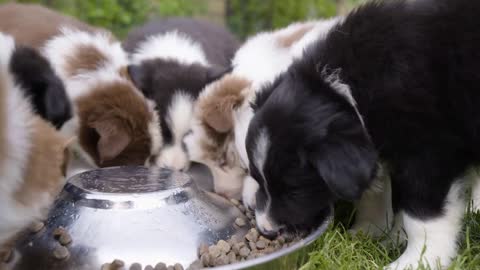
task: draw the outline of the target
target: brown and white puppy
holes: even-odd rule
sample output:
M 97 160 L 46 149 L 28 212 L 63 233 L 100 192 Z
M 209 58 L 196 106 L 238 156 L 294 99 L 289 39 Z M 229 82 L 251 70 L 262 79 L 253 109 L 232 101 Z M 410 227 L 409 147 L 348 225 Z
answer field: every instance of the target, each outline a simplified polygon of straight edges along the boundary
M 44 218 L 49 207 L 65 183 L 65 175 L 68 159 L 67 140 L 55 130 L 55 128 L 34 113 L 31 104 L 24 95 L 24 91 L 19 83 L 15 79 L 9 68 L 15 48 L 14 38 L 0 33 L 0 183 L 0 249 L 10 244 L 16 234 L 34 221 Z M 0 259 L 0 269 L 3 263 Z
M 233 70 L 219 80 L 207 86 L 200 95 L 195 109 L 192 132 L 185 140 L 191 159 L 208 165 L 213 174 L 215 191 L 227 197 L 240 198 L 242 193 L 242 188 L 246 190 L 245 196 L 249 196 L 259 186 L 253 181 L 249 181 L 247 170 L 248 161 L 245 146 L 245 138 L 249 122 L 253 115 L 250 104 L 253 100 L 256 91 L 264 84 L 273 82 L 278 75 L 287 70 L 293 59 L 303 53 L 303 49 L 313 41 L 315 36 L 308 33 L 320 31 L 332 23 L 328 21 L 314 22 L 296 23 L 277 31 L 260 33 L 251 38 L 238 50 L 233 59 Z M 254 198 L 243 198 L 249 202 Z
M 122 165 L 137 165 L 144 164 L 152 149 L 157 145 L 155 141 L 158 136 L 156 120 L 152 107 L 126 76 L 127 58 L 119 43 L 108 31 L 92 27 L 73 19 L 37 5 L 8 4 L 0 6 L 0 15 L 3 14 L 0 24 L 0 28 L 12 35 L 24 45 L 35 46 L 42 50 L 43 54 L 51 63 L 53 69 L 64 83 L 68 98 L 73 104 L 73 118 L 62 126 L 62 132 L 68 135 L 78 135 L 78 140 L 74 146 L 76 155 L 82 157 L 72 160 L 73 167 L 69 169 L 69 175 L 76 173 L 78 169 Z
M 158 147 L 159 133 L 158 122 L 153 103 L 146 100 L 141 92 L 136 89 L 124 72 L 128 63 L 127 57 L 120 44 L 112 36 L 102 32 L 93 33 L 64 28 L 61 33 L 48 41 L 43 48 L 43 53 L 51 62 L 57 74 L 64 80 L 67 93 L 74 106 L 74 117 L 62 127 L 62 132 L 69 135 L 78 135 L 78 142 L 75 146 L 76 152 L 92 167 L 101 167 L 125 165 L 143 165 L 150 154 Z

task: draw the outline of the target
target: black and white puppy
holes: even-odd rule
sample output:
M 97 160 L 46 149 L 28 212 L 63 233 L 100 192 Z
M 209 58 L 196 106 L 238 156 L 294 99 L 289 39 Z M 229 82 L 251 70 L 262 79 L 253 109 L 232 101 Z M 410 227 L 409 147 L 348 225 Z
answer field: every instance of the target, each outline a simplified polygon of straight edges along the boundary
M 259 229 L 265 234 L 277 234 L 280 230 L 305 232 L 319 225 L 329 214 L 332 204 L 339 199 L 358 200 L 376 177 L 378 160 L 382 161 L 391 181 L 393 209 L 408 237 L 408 245 L 404 253 L 388 267 L 401 269 L 427 262 L 432 268 L 448 266 L 457 252 L 456 238 L 460 230 L 465 205 L 462 190 L 465 170 L 480 160 L 480 91 L 480 53 L 480 2 L 467 0 L 405 1 L 371 2 L 355 10 L 334 26 L 328 34 L 308 48 L 302 59 L 298 60 L 274 83 L 260 91 L 255 100 L 254 116 L 249 126 L 246 143 L 250 172 L 259 185 L 256 195 L 256 218 Z
M 177 169 L 183 169 L 189 165 L 189 159 L 182 141 L 185 135 L 189 132 L 190 128 L 194 102 L 205 85 L 215 80 L 229 70 L 231 60 L 239 44 L 235 38 L 224 28 L 205 21 L 182 18 L 172 18 L 152 21 L 130 33 L 123 45 L 126 51 L 130 53 L 132 65 L 129 66 L 128 71 L 130 77 L 136 86 L 149 98 L 155 101 L 159 115 L 161 134 L 161 141 L 157 152 L 153 153 L 147 165 L 165 166 Z
M 66 94 L 63 82 L 56 74 L 52 68 L 48 60 L 46 59 L 35 49 L 23 46 L 17 46 L 14 51 L 11 57 L 10 69 L 16 81 L 26 93 L 25 94 L 33 105 L 33 109 L 42 117 L 53 124 L 57 128 L 59 128 L 72 117 L 72 111 L 70 102 Z

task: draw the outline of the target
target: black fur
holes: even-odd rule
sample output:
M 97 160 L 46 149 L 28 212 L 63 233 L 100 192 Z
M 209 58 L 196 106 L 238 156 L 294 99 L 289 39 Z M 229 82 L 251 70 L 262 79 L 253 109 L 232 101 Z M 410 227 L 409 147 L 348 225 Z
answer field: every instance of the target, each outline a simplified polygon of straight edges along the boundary
M 132 31 L 128 36 L 123 45 L 127 52 L 134 53 L 138 45 L 148 37 L 176 30 L 188 36 L 201 46 L 208 61 L 211 66 L 207 67 L 200 64 L 186 65 L 175 60 L 153 59 L 144 61 L 138 65 L 129 65 L 128 72 L 135 85 L 149 98 L 155 101 L 160 118 L 161 130 L 164 144 L 172 144 L 172 132 L 166 121 L 169 106 L 172 101 L 172 97 L 180 91 L 191 96 L 192 100 L 196 99 L 201 91 L 207 84 L 216 80 L 226 73 L 231 70 L 230 61 L 239 45 L 238 41 L 224 28 L 205 21 L 182 18 L 170 18 L 150 22 L 143 26 Z
M 72 117 L 71 105 L 69 100 L 65 91 L 64 85 L 60 78 L 56 75 L 48 61 L 35 50 L 27 47 L 20 46 L 15 49 L 10 61 L 10 69 L 16 81 L 26 91 L 25 95 L 29 97 L 36 112 L 42 117 L 53 124 L 55 127 L 59 128 Z
M 271 144 L 263 170 L 272 200 L 272 210 L 270 214 L 274 221 L 295 228 L 312 228 L 324 220 L 315 218 L 338 199 L 356 200 L 368 186 L 375 172 L 377 156 L 387 164 L 391 176 L 394 211 L 402 210 L 416 218 L 427 219 L 441 215 L 447 194 L 452 184 L 459 179 L 468 167 L 480 161 L 480 67 L 480 2 L 467 0 L 388 1 L 366 4 L 347 16 L 344 22 L 334 27 L 327 37 L 308 48 L 303 58 L 295 63 L 275 84 L 266 87 L 257 98 L 256 113 L 250 125 L 246 142 L 252 175 L 262 187 L 257 194 L 257 204 L 265 200 L 263 180 L 253 162 L 256 138 L 263 129 L 269 134 Z M 365 125 L 364 129 L 352 105 L 325 80 L 325 75 L 340 70 L 339 79 L 349 86 Z

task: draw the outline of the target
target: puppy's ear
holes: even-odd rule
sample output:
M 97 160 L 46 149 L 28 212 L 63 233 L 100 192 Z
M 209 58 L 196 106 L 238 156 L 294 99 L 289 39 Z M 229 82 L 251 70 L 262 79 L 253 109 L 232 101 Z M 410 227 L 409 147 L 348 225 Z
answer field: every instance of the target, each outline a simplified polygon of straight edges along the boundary
M 208 126 L 221 133 L 229 132 L 233 127 L 233 110 L 241 104 L 246 98 L 243 92 L 245 88 L 249 87 L 249 81 L 232 76 L 227 76 L 210 86 L 212 88 L 205 90 L 209 93 L 202 96 L 199 101 L 198 105 L 200 109 L 202 119 Z
M 145 78 L 145 74 L 142 66 L 140 65 L 134 65 L 132 64 L 127 67 L 125 74 L 133 83 L 138 89 L 142 91 L 143 87 L 143 83 Z
M 122 124 L 120 120 L 116 119 L 102 119 L 104 120 L 99 120 L 89 123 L 89 127 L 93 128 L 98 134 L 100 138 L 97 144 L 97 150 L 99 157 L 100 164 L 106 161 L 109 161 L 115 158 L 123 152 L 132 140 L 132 138 L 126 127 Z
M 326 183 L 332 192 L 339 198 L 350 201 L 358 200 L 371 183 L 376 172 L 377 154 L 369 140 L 352 141 L 347 138 L 333 138 L 322 143 L 322 146 L 313 153 L 311 159 L 319 174 Z
M 207 84 L 211 83 L 222 78 L 226 74 L 231 72 L 233 68 L 231 67 L 232 66 L 228 67 L 212 66 L 214 67 L 210 67 L 207 71 L 207 81 L 206 79 Z
M 25 91 L 25 95 L 29 97 L 36 112 L 43 118 L 52 123 L 59 129 L 72 115 L 71 105 L 66 93 L 64 85 L 60 78 L 56 75 L 49 62 L 34 49 L 25 47 L 17 47 L 11 58 L 10 69 L 17 83 L 20 84 Z

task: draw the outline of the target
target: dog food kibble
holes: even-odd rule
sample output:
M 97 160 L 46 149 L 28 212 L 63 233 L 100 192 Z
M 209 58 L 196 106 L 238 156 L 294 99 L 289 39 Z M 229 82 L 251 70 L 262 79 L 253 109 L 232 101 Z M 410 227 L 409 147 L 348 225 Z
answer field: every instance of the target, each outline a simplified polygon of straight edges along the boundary
M 240 204 L 240 202 L 238 200 L 234 199 L 230 199 L 231 203 L 236 206 L 238 207 Z
M 70 254 L 68 250 L 68 249 L 63 246 L 58 246 L 53 252 L 54 257 L 59 260 L 63 260 L 68 258 Z
M 256 246 L 258 249 L 262 249 L 262 250 L 266 248 L 266 246 L 267 246 L 265 241 L 263 240 L 258 240 L 260 241 L 256 242 Z
M 167 270 L 167 267 L 165 263 L 157 263 L 154 269 L 155 270 Z M 207 248 L 208 250 L 208 245 Z
M 181 264 L 177 263 L 174 265 L 174 270 L 184 270 L 183 266 Z
M 242 218 L 238 217 L 240 218 L 236 218 L 235 223 L 236 225 L 240 227 L 244 227 L 246 225 L 246 221 Z
M 72 241 L 72 239 L 70 235 L 66 232 L 64 232 L 61 236 L 60 234 L 59 241 L 60 243 L 65 246 L 66 245 L 70 244 Z
M 199 246 L 199 259 L 194 263 L 198 264 L 195 268 L 191 265 L 187 270 L 194 270 L 206 267 L 213 267 L 225 265 L 252 259 L 258 258 L 265 255 L 270 254 L 280 249 L 288 247 L 293 244 L 296 240 L 287 240 L 282 236 L 278 236 L 276 239 L 270 240 L 262 236 L 255 227 L 254 213 L 248 210 L 239 202 L 235 200 L 230 201 L 241 211 L 245 213 L 247 220 L 242 217 L 236 218 L 234 224 L 238 227 L 250 227 L 249 231 L 240 239 L 234 235 L 230 239 L 217 241 L 217 243 L 209 246 L 203 244 Z
M 173 266 L 169 266 L 168 265 L 167 270 L 174 270 L 174 267 Z
M 214 260 L 214 265 L 217 266 L 227 265 L 229 263 L 229 259 L 226 254 L 222 254 Z
M 65 228 L 64 228 L 60 226 L 61 227 L 56 228 L 53 232 L 53 234 L 54 238 L 58 239 L 60 236 L 66 232 Z
M 250 249 L 247 247 L 245 246 L 241 248 L 239 252 L 239 256 L 244 258 L 248 256 L 250 253 Z
M 149 265 L 147 265 L 144 270 L 154 270 L 153 266 Z
M 246 210 L 245 206 L 241 205 L 239 205 L 237 206 L 240 211 L 244 213 L 246 212 Z
M 45 226 L 43 222 L 37 221 L 36 221 L 31 224 L 30 228 L 29 228 L 32 233 L 37 233 L 41 231 Z
M 138 263 L 134 263 L 130 266 L 129 270 L 142 270 L 142 265 Z
M 217 246 L 223 254 L 224 253 L 228 253 L 231 249 L 231 245 L 227 242 L 223 240 L 220 240 L 217 244 Z
M 204 268 L 202 262 L 199 260 L 197 260 L 193 262 L 186 270 L 199 270 L 203 268 Z

